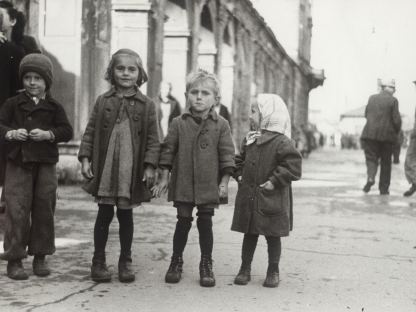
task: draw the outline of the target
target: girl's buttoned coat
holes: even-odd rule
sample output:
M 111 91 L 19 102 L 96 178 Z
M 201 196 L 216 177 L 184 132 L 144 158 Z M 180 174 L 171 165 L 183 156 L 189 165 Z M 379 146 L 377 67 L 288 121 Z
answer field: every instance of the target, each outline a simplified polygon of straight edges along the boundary
M 157 120 L 154 102 L 138 90 L 135 95 L 122 99 L 128 101 L 127 110 L 127 114 L 129 119 L 132 138 L 133 152 L 133 169 L 130 200 L 132 205 L 147 201 L 151 199 L 151 193 L 142 180 L 144 172 L 145 163 L 157 167 L 158 163 L 160 146 L 158 135 Z M 117 120 L 122 100 L 117 95 L 115 89 L 111 90 L 98 97 L 83 136 L 78 156 L 80 161 L 86 156 L 92 163 L 92 169 L 94 177 L 84 185 L 84 189 L 93 196 L 97 196 L 100 181 L 102 173 L 110 137 L 114 126 Z
M 212 108 L 207 119 L 202 120 L 200 124 L 195 121 L 189 110 L 178 117 L 174 118 L 169 128 L 168 134 L 163 143 L 159 166 L 172 168 L 169 187 L 168 200 L 173 201 L 193 203 L 196 205 L 209 204 L 219 204 L 219 194 L 218 187 L 221 176 L 226 168 L 233 171 L 235 164 L 234 158 L 235 154 L 235 150 L 231 135 L 230 128 L 227 121 L 220 116 L 219 117 Z
M 291 182 L 301 178 L 301 155 L 294 147 L 292 141 L 283 134 L 272 132 L 265 132 L 253 143 L 247 146 L 244 141 L 240 153 L 236 158 L 236 166 L 235 177 L 242 176 L 235 202 L 235 209 L 231 229 L 239 232 L 269 236 L 288 236 L 291 229 L 293 220 L 292 205 Z M 269 191 L 259 186 L 269 180 L 274 184 L 275 189 Z

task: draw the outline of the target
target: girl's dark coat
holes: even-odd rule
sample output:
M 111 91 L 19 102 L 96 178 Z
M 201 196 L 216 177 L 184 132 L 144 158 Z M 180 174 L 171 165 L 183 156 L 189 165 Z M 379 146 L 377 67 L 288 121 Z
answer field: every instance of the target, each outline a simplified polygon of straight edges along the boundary
M 156 115 L 154 103 L 147 97 L 138 90 L 134 96 L 127 98 L 129 102 L 127 110 L 133 142 L 133 168 L 131 198 L 131 204 L 138 204 L 145 201 L 149 201 L 151 197 L 151 193 L 142 180 L 144 171 L 144 164 L 149 164 L 156 168 L 158 164 L 160 144 L 158 137 L 158 132 Z M 78 156 L 79 160 L 86 157 L 92 162 L 92 169 L 94 177 L 84 185 L 84 189 L 93 196 L 97 196 L 99 185 L 107 151 L 109 141 L 112 131 L 117 119 L 121 101 L 117 96 L 115 90 L 111 90 L 98 97 L 83 136 Z
M 235 210 L 231 229 L 239 232 L 272 236 L 288 236 L 292 226 L 292 205 L 291 182 L 300 179 L 302 158 L 289 138 L 279 133 L 265 132 L 261 137 L 257 138 L 256 142 L 246 146 L 244 140 L 240 154 L 236 158 L 236 168 L 235 177 L 242 176 L 235 202 Z M 269 179 L 276 187 L 271 191 L 258 187 Z

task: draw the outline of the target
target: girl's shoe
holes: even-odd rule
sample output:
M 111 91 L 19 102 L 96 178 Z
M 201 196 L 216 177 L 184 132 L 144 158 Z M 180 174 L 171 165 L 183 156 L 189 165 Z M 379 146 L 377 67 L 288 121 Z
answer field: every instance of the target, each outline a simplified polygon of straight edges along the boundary
M 173 255 L 171 259 L 171 262 L 168 270 L 165 276 L 165 282 L 168 283 L 177 283 L 180 281 L 182 272 L 183 272 L 183 259 L 181 256 L 177 256 Z
M 99 283 L 110 282 L 111 280 L 111 274 L 108 269 L 106 265 L 105 261 L 98 261 L 94 260 L 92 263 L 91 270 L 91 277 L 93 281 Z
M 416 184 L 412 184 L 410 188 L 410 189 L 405 192 L 404 192 L 403 196 L 408 197 L 413 195 L 416 191 Z
M 9 260 L 7 266 L 7 276 L 12 279 L 17 280 L 27 280 L 29 277 L 27 273 L 25 271 L 21 260 L 20 259 L 18 260 Z
M 278 264 L 272 263 L 273 264 L 269 264 L 267 272 L 266 278 L 263 284 L 264 287 L 274 288 L 278 286 L 280 279 L 279 280 L 279 275 Z
M 49 275 L 50 274 L 50 270 L 45 260 L 45 255 L 35 255 L 32 263 L 33 271 L 34 274 L 40 277 L 44 277 Z
M 234 280 L 234 284 L 241 285 L 247 285 L 248 283 L 251 279 L 251 274 L 250 276 L 251 270 L 250 266 L 243 266 L 242 264 L 238 274 L 237 275 Z
M 129 283 L 134 281 L 135 280 L 135 276 L 133 271 L 132 269 L 131 262 L 129 261 L 121 261 L 123 262 L 119 262 L 118 267 L 119 277 L 119 281 L 125 283 Z
M 199 268 L 200 272 L 200 285 L 204 287 L 211 287 L 215 286 L 215 279 L 214 274 L 212 268 L 212 260 L 210 256 L 202 256 L 201 259 Z

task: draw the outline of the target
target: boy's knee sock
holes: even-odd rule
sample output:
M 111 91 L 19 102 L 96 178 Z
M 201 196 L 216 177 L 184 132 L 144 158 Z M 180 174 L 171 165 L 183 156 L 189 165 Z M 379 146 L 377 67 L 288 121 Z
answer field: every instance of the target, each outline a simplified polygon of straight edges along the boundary
M 245 234 L 244 237 L 242 247 L 242 256 L 241 254 L 242 261 L 242 265 L 248 267 L 246 266 L 250 266 L 252 261 L 253 257 L 257 244 L 259 235 L 251 234 Z
M 105 260 L 105 249 L 108 237 L 109 226 L 113 218 L 114 214 L 113 206 L 109 205 L 101 205 L 100 203 L 95 224 L 94 229 L 94 256 L 93 260 Z
M 207 214 L 200 214 L 198 217 L 197 222 L 197 226 L 199 233 L 199 239 L 201 254 L 202 255 L 211 257 L 213 248 L 213 237 L 212 224 L 213 226 L 212 220 L 212 216 Z
M 281 241 L 280 237 L 278 237 L 266 236 L 266 238 L 268 246 L 268 255 L 269 267 L 271 266 L 279 272 L 279 268 L 278 267 L 280 259 L 281 253 Z
M 188 234 L 191 228 L 193 219 L 192 217 L 184 217 L 178 216 L 177 219 L 178 219 L 173 239 L 173 254 L 177 256 L 182 256 L 185 247 L 187 242 L 188 236 Z
M 132 209 L 117 209 L 117 216 L 119 223 L 119 237 L 121 250 L 120 255 L 119 261 L 127 261 L 131 262 L 131 249 L 133 237 L 134 226 L 133 222 Z

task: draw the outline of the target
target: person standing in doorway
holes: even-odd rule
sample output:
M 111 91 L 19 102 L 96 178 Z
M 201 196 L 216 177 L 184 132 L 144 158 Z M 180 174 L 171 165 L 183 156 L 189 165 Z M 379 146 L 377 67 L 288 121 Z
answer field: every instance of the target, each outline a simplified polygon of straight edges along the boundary
M 365 110 L 365 117 L 367 120 L 361 136 L 361 142 L 365 154 L 367 170 L 367 182 L 363 188 L 364 193 L 368 193 L 375 182 L 379 160 L 380 162 L 380 170 L 379 187 L 380 195 L 388 195 L 391 176 L 391 168 L 393 148 L 401 128 L 401 118 L 398 106 L 398 101 L 393 95 L 396 89 L 395 84 L 395 80 L 381 80 L 381 91 L 377 94 L 371 95 Z

